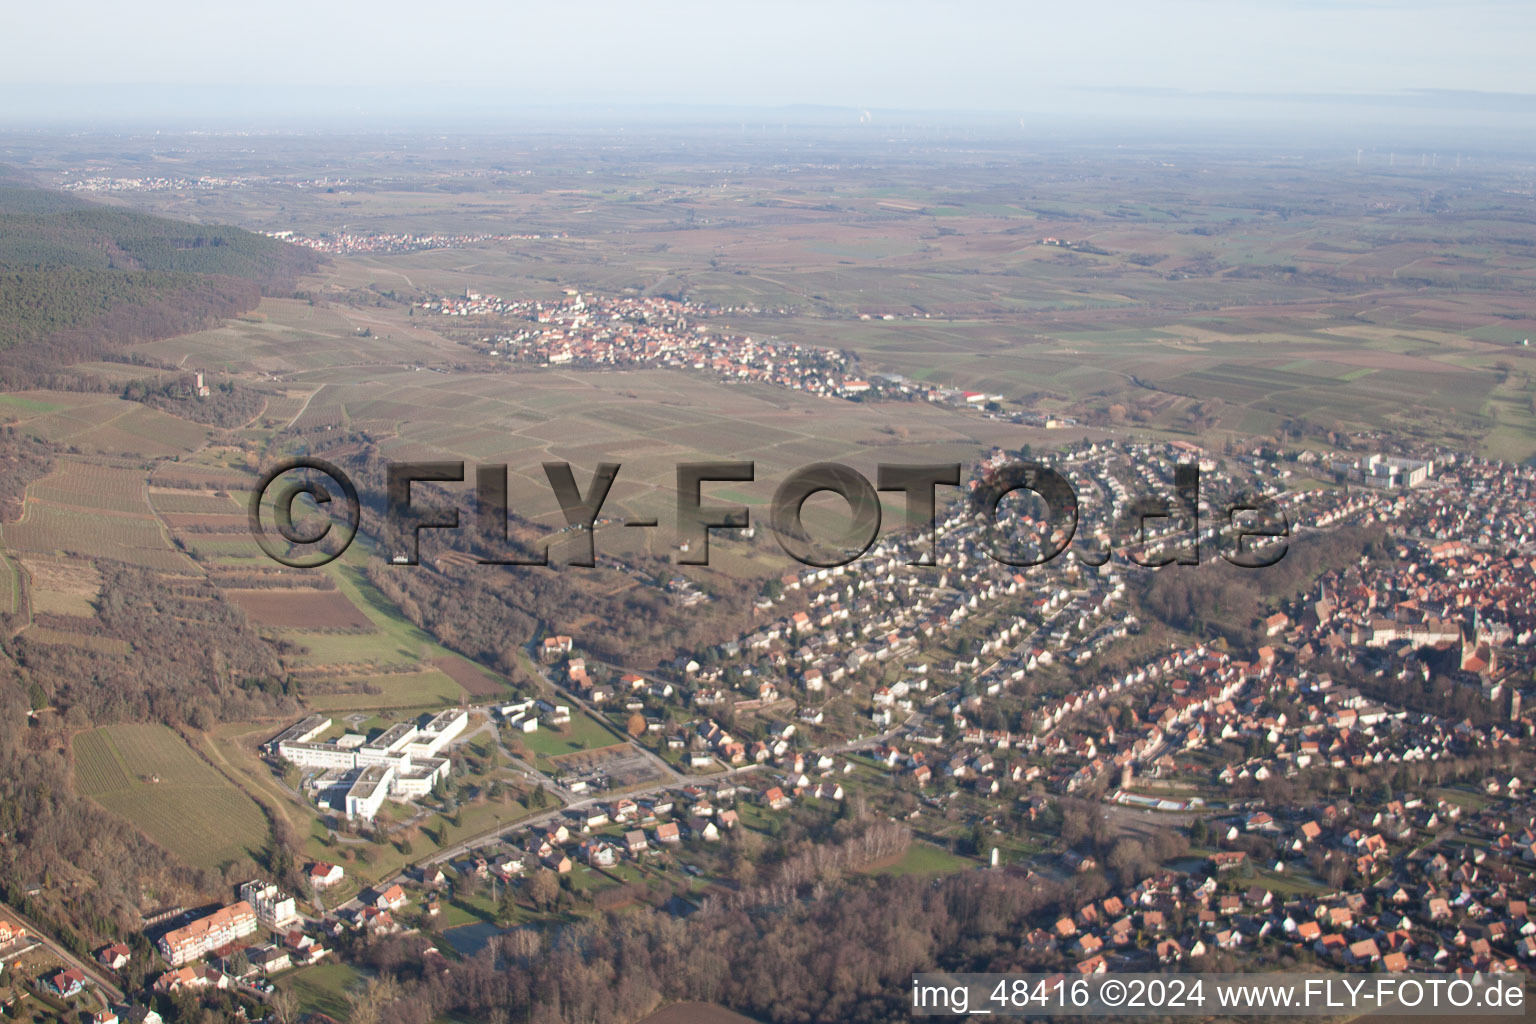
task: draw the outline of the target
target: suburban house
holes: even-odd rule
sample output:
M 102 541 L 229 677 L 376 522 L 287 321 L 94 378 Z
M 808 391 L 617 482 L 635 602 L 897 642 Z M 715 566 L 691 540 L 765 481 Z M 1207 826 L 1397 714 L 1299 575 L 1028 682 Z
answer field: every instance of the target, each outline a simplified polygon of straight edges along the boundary
M 323 862 L 317 862 L 309 867 L 307 875 L 310 885 L 316 889 L 324 889 L 338 884 L 344 880 L 345 874 L 344 870 L 340 865 Z
M 25 938 L 27 934 L 25 928 L 4 918 L 0 918 L 0 948 L 7 947 Z
M 86 979 L 82 972 L 76 967 L 55 972 L 43 980 L 42 985 L 44 989 L 64 998 L 69 998 L 79 994 L 85 989 Z
M 196 990 L 205 988 L 226 989 L 229 985 L 228 976 L 215 969 L 202 964 L 182 967 L 166 973 L 157 978 L 153 987 L 156 992 L 169 993 L 184 989 Z
M 121 970 L 131 960 L 131 950 L 126 944 L 119 943 L 102 947 L 95 956 L 99 963 L 111 970 Z
M 397 883 L 391 885 L 377 895 L 373 903 L 376 908 L 382 910 L 396 910 L 403 906 L 407 903 L 407 897 L 403 888 Z

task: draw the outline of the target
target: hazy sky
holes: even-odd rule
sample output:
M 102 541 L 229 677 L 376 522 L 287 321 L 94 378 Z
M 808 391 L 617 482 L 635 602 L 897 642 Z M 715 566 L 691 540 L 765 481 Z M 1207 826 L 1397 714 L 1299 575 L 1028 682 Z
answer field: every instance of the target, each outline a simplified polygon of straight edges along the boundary
M 320 86 L 391 99 L 415 89 L 466 88 L 494 91 L 513 104 L 674 103 L 770 106 L 800 104 L 917 109 L 1045 110 L 1069 93 L 1114 107 L 1103 87 L 1249 93 L 1378 93 L 1425 89 L 1530 92 L 1529 49 L 1536 36 L 1536 4 L 1528 0 L 1115 0 L 918 3 L 902 2 L 578 2 L 529 4 L 508 0 L 475 0 L 448 4 L 371 0 L 367 4 L 280 0 L 255 4 L 82 1 L 66 6 L 10 1 L 4 16 L 0 93 L 10 120 L 26 117 L 25 107 L 112 100 L 110 90 L 63 93 L 52 87 L 90 85 L 164 86 L 167 97 L 196 106 L 198 86 Z

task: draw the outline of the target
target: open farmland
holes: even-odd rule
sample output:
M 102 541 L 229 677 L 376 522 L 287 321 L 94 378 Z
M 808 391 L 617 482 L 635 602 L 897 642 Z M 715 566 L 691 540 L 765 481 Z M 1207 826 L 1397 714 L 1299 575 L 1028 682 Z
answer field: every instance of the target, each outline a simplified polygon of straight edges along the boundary
M 13 612 L 18 611 L 22 588 L 21 578 L 15 562 L 9 557 L 0 552 L 0 611 Z
M 30 488 L 29 496 L 39 501 L 65 506 L 136 515 L 148 515 L 150 511 L 145 498 L 145 475 L 142 470 L 105 466 L 70 460 L 61 463 L 56 471 Z
M 314 303 L 293 299 L 267 299 L 256 313 L 238 318 L 214 329 L 139 346 L 148 355 L 171 362 L 189 361 L 211 371 L 233 373 L 254 369 L 260 372 L 312 371 L 341 366 L 401 362 L 419 353 L 420 345 L 441 345 L 429 334 L 402 323 L 387 336 L 361 336 L 361 331 L 372 321 L 370 312 L 332 303 Z M 284 403 L 263 416 L 271 419 L 288 404 Z M 308 405 L 326 407 L 325 399 L 318 397 Z
M 253 622 L 261 626 L 284 627 L 364 633 L 374 631 L 373 624 L 340 592 L 309 589 L 279 590 L 275 589 L 247 590 L 232 589 L 224 591 L 231 601 L 245 611 Z
M 456 681 L 443 672 L 428 670 L 337 678 L 322 677 L 306 681 L 303 685 L 305 703 L 314 710 L 328 712 L 414 708 L 431 708 L 460 703 L 464 700 L 465 691 Z
M 216 533 L 198 532 L 183 530 L 179 535 L 180 542 L 199 563 L 210 569 L 238 567 L 262 567 L 272 564 L 251 537 L 248 530 Z
M 451 655 L 436 659 L 432 665 L 461 686 L 467 694 L 476 699 L 500 696 L 507 692 L 507 687 L 487 670 L 461 657 Z
M 42 391 L 0 397 L 0 422 L 12 422 L 27 433 L 44 440 L 70 445 L 83 455 L 124 456 L 137 460 L 186 454 L 200 447 L 209 437 L 209 428 L 136 403 L 107 394 Z
M 161 462 L 156 467 L 151 480 L 153 484 L 236 494 L 244 492 L 254 480 L 254 475 L 244 468 L 210 465 L 203 465 L 169 462 Z
M 76 790 L 132 823 L 150 838 L 193 866 L 213 868 L 259 851 L 267 841 L 268 825 L 258 805 L 202 760 L 174 732 L 164 726 L 122 724 L 78 733 L 72 742 Z
M 173 548 L 161 524 L 151 516 L 114 515 L 72 506 L 29 500 L 21 520 L 4 526 L 7 544 L 21 553 L 43 555 L 71 554 L 91 559 L 109 559 L 171 572 L 196 573 L 196 564 Z
M 150 488 L 149 499 L 156 510 L 163 515 L 176 514 L 228 515 L 245 516 L 245 509 L 228 492 L 188 490 L 169 488 Z
M 539 460 L 625 461 L 614 509 L 652 515 L 666 503 L 622 486 L 691 456 L 758 458 L 764 475 L 809 457 L 844 458 L 876 442 L 866 431 L 901 421 L 913 443 L 948 443 L 965 450 L 1032 437 L 980 424 L 977 417 L 917 405 L 873 412 L 781 392 L 719 386 L 703 374 L 501 369 L 464 345 L 482 325 L 412 314 L 407 300 L 473 290 L 519 298 L 554 298 L 567 288 L 605 295 L 669 295 L 726 308 L 710 327 L 857 353 L 863 374 L 900 373 L 923 383 L 1000 393 L 1006 407 L 1052 412 L 1141 436 L 1220 440 L 1395 428 L 1419 438 L 1528 458 L 1533 356 L 1521 342 L 1536 333 L 1534 238 L 1494 168 L 1448 172 L 1366 164 L 1345 171 L 1312 155 L 1292 167 L 1254 156 L 1190 154 L 1164 161 L 1135 146 L 1094 159 L 1095 174 L 1065 174 L 1044 155 L 1006 150 L 891 165 L 878 181 L 826 167 L 798 167 L 792 184 L 766 169 L 703 184 L 693 170 L 605 173 L 542 190 L 489 186 L 465 196 L 384 186 L 344 201 L 313 195 L 301 202 L 258 191 L 199 197 L 198 215 L 221 209 L 233 219 L 322 225 L 341 215 L 351 230 L 496 231 L 513 222 L 537 231 L 579 225 L 567 238 L 514 239 L 445 250 L 343 257 L 326 269 L 316 300 L 266 299 L 257 313 L 194 335 L 144 346 L 145 355 L 263 379 L 271 392 L 261 431 L 366 431 L 395 456 L 510 462 L 514 495 L 542 484 Z M 1307 196 L 1307 202 L 1277 208 L 1276 191 Z M 187 200 L 162 196 L 155 207 L 172 213 Z M 528 514 L 549 522 L 554 509 L 531 507 Z
M 91 631 L 91 620 L 82 619 L 78 630 L 59 629 L 33 625 L 26 630 L 27 637 L 34 641 L 47 644 L 62 644 L 122 657 L 131 653 L 131 647 L 126 641 L 113 637 L 97 635 Z
M 870 121 L 749 142 L 707 125 L 646 135 L 561 128 L 529 141 L 446 130 L 437 137 L 160 136 L 64 146 L 26 171 L 73 177 L 113 205 L 244 224 L 333 254 L 304 280 L 265 289 L 257 309 L 77 366 L 81 391 L 0 394 L 0 422 L 19 436 L 18 466 L 54 460 L 2 537 L 37 612 L 8 645 L 36 715 L 17 718 L 21 769 L 56 750 L 77 791 L 208 873 L 141 890 L 143 905 L 227 901 L 253 853 L 284 886 L 284 852 L 346 867 L 331 908 L 398 874 L 410 895 L 404 925 L 508 933 L 531 978 L 569 929 L 587 929 L 595 969 L 626 951 L 604 940 L 614 909 L 691 995 L 770 1017 L 902 1017 L 902 1006 L 848 990 L 848 977 L 904 976 L 916 949 L 967 970 L 990 958 L 1089 970 L 1234 962 L 1260 971 L 1316 957 L 1353 971 L 1402 963 L 1469 975 L 1519 967 L 1533 883 L 1519 863 L 1532 802 L 1531 583 L 1530 473 L 1480 465 L 1475 455 L 1536 456 L 1536 196 L 1529 157 L 1499 149 L 1415 169 L 1337 152 L 1331 139 L 1283 147 L 1156 140 L 1144 125 L 1115 145 L 1041 138 L 1028 124 L 970 137 L 893 125 L 879 110 Z M 830 460 L 875 480 L 882 464 L 959 463 L 965 468 L 938 566 L 913 564 L 905 537 L 844 574 L 803 572 L 767 526 L 774 491 L 795 470 Z M 1083 497 L 1082 542 L 1153 555 L 1179 540 L 1132 541 L 1137 517 L 1186 485 L 1178 465 L 1201 464 L 1206 572 L 1067 557 L 1048 570 L 998 565 L 974 511 L 1028 457 L 1054 460 Z M 297 456 L 333 461 L 359 486 L 362 529 L 344 555 L 311 570 L 279 566 L 248 537 L 247 497 L 261 471 Z M 441 786 L 359 816 L 316 765 L 378 760 L 263 747 L 313 713 L 341 749 L 473 701 Z M 333 964 L 286 975 L 308 1010 L 366 1016 L 357 999 L 400 960 L 401 1011 L 426 986 L 441 1024 L 499 1016 L 472 964 L 413 963 L 424 943 L 364 945 L 335 943 Z M 747 506 L 755 531 L 716 531 L 708 567 L 680 565 L 678 464 L 731 460 L 754 465 L 749 481 L 709 480 L 702 503 Z M 1254 489 L 1285 504 L 1295 557 L 1268 574 L 1228 572 L 1222 504 Z M 382 521 L 391 463 L 464 461 L 464 480 L 416 485 L 414 504 L 457 508 L 459 527 L 422 529 L 418 565 Z M 549 565 L 491 564 L 473 472 L 506 466 L 515 545 L 549 546 Z M 584 495 L 600 462 L 621 466 L 591 536 L 565 521 L 545 469 L 565 461 Z M 1343 454 L 1423 458 L 1400 491 L 1343 485 Z M 114 920 L 125 889 L 78 886 L 60 869 L 38 902 Z M 641 1020 L 665 988 L 616 975 L 614 1019 Z M 845 501 L 823 492 L 802 503 L 807 532 L 825 537 L 847 521 Z M 534 1020 L 584 1010 L 545 984 L 507 1011 Z M 655 1014 L 653 1024 L 747 1024 L 706 1002 Z M 437 863 L 452 876 L 433 924 L 411 867 Z M 209 174 L 207 188 L 105 186 L 160 173 Z M 886 539 L 905 529 L 908 501 L 897 489 L 878 497 Z M 105 884 L 98 853 L 121 830 L 103 829 L 71 850 Z M 510 851 L 532 851 L 519 882 L 480 877 Z M 110 551 L 145 557 L 167 555 L 159 574 L 117 572 Z M 618 863 L 579 865 L 544 894 L 560 855 L 599 862 L 612 841 Z M 208 427 L 122 400 L 122 394 L 231 426 Z M 208 372 L 216 402 L 195 406 L 185 379 Z M 1420 918 L 1444 879 L 1467 896 Z M 1119 807 L 1115 789 L 1189 803 Z M 559 855 L 541 847 L 549 826 L 575 819 Z M 710 957 L 711 943 L 738 983 L 711 987 Z M 590 538 L 600 559 L 589 569 L 564 564 Z M 485 706 L 528 699 L 538 708 L 514 719 Z M 1174 877 L 1183 910 L 1154 916 Z M 1127 907 L 1138 948 L 1115 951 Z M 229 994 L 202 993 L 217 1017 Z
M 68 555 L 91 560 L 108 559 L 171 572 L 196 572 L 196 565 L 174 549 L 168 533 L 148 505 L 143 470 L 70 458 L 58 459 L 52 472 L 27 487 L 20 520 L 5 525 L 6 543 L 15 551 L 47 561 L 57 561 L 57 556 Z
M 305 649 L 289 658 L 292 666 L 323 667 L 337 665 L 361 666 L 365 665 L 382 666 L 413 665 L 423 660 L 429 652 L 423 644 L 393 642 L 389 637 L 374 634 L 330 633 L 300 629 L 284 630 L 282 635 L 285 640 Z
M 58 559 L 29 557 L 20 561 L 30 580 L 28 595 L 34 613 L 48 613 L 84 617 L 94 614 L 93 601 L 100 591 L 101 579 L 99 571 L 86 559 Z

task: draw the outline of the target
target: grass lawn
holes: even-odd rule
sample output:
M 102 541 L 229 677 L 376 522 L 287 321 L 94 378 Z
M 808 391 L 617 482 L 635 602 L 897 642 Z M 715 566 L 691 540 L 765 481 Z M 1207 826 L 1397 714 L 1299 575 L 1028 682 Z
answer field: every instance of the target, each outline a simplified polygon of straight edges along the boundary
M 868 873 L 877 875 L 944 874 L 956 872 L 979 866 L 981 862 L 954 854 L 930 844 L 914 841 L 903 856 L 893 862 L 886 862 L 868 869 Z
M 607 869 L 607 873 L 622 883 L 645 882 L 645 874 L 630 861 L 621 861 Z
M 531 751 L 543 758 L 551 758 L 571 753 L 615 745 L 622 741 L 594 719 L 579 710 L 573 710 L 571 722 L 563 728 L 549 728 L 542 725 L 536 732 L 519 734 L 518 738 Z
M 1458 787 L 1438 787 L 1430 790 L 1430 796 L 1462 807 L 1466 811 L 1476 813 L 1481 811 L 1494 802 L 1494 798 L 1473 789 Z
M 345 712 L 391 708 L 428 708 L 455 705 L 464 701 L 464 691 L 460 685 L 443 672 L 434 669 L 422 672 L 389 673 L 366 677 L 367 683 L 378 689 L 380 693 L 368 693 L 358 690 L 350 692 L 318 693 L 306 696 L 305 703 L 315 710 L 325 712 Z
M 500 896 L 505 887 L 503 883 L 496 883 L 497 901 L 492 900 L 490 882 L 482 882 L 480 890 L 474 895 L 456 893 L 452 902 L 444 905 L 439 915 L 439 929 L 465 924 L 487 923 L 507 928 L 547 919 L 530 910 L 520 902 L 516 902 L 510 919 L 505 925 L 497 920 Z M 442 922 L 451 906 L 457 911 L 452 923 L 445 926 Z
M 459 824 L 456 826 L 446 821 L 441 815 L 429 821 L 428 825 L 435 834 L 441 829 L 446 828 L 446 837 L 443 845 L 450 846 L 494 829 L 505 827 L 533 814 L 542 812 L 537 809 L 529 809 L 512 800 L 504 804 L 498 800 L 488 800 L 480 803 L 462 805 L 458 812 Z
M 348 1010 L 345 994 L 359 983 L 362 977 L 353 967 L 340 963 L 327 963 L 304 968 L 287 976 L 280 984 L 292 990 L 300 999 L 303 1010 L 321 1012 L 341 1020 L 347 1018 Z
M 570 876 L 572 891 L 589 893 L 615 887 L 620 883 L 613 878 L 584 864 L 579 864 L 573 868 Z
M 21 592 L 21 585 L 19 575 L 15 566 L 11 560 L 0 553 L 0 610 L 10 614 L 17 610 L 18 599 Z
M 466 909 L 456 901 L 440 904 L 440 910 L 433 927 L 440 931 L 464 925 L 480 923 L 485 919 Z
M 1255 869 L 1253 880 L 1255 884 L 1274 893 L 1278 897 L 1301 896 L 1314 895 L 1329 891 L 1327 885 L 1299 874 L 1278 873 L 1266 868 Z
M 338 589 L 376 628 L 377 632 L 365 634 L 330 634 L 283 630 L 284 637 L 309 648 L 311 652 L 294 660 L 301 664 L 361 663 L 405 663 L 422 662 L 451 655 L 434 638 L 409 622 L 367 581 L 363 567 L 367 559 L 366 544 L 353 545 L 342 558 L 326 566 L 324 571 L 333 579 Z

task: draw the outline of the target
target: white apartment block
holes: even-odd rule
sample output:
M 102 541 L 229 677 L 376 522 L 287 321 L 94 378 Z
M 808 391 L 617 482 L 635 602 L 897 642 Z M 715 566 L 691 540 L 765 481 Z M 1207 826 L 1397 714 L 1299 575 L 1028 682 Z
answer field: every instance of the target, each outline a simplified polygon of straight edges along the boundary
M 242 884 L 239 891 L 243 900 L 250 904 L 261 924 L 274 931 L 284 931 L 298 920 L 295 898 L 267 881 L 253 880 Z
M 1434 461 L 1419 460 L 1395 456 L 1387 456 L 1377 453 L 1364 459 L 1344 460 L 1333 460 L 1331 468 L 1349 480 L 1379 489 L 1393 489 L 1417 486 L 1435 474 Z

